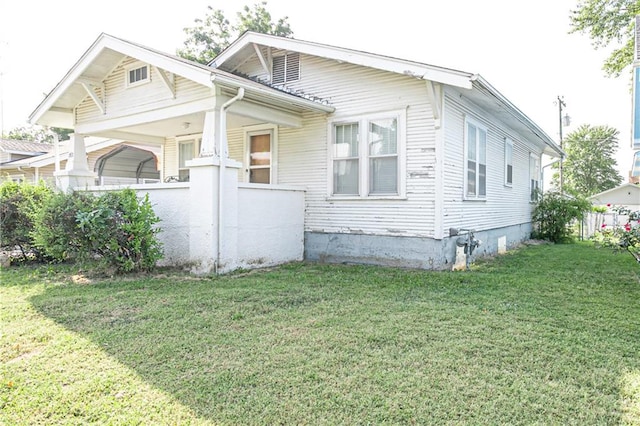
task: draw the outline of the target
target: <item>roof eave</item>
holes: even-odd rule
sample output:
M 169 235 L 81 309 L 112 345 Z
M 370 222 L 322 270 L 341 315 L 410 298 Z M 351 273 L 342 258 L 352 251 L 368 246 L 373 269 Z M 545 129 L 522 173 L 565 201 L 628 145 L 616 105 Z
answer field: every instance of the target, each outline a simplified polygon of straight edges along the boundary
M 471 73 L 386 56 L 339 47 L 295 39 L 252 32 L 246 32 L 208 64 L 214 68 L 219 68 L 222 64 L 242 50 L 246 45 L 253 43 L 269 46 L 284 50 L 296 51 L 302 53 L 373 68 L 458 87 L 468 89 L 472 89 Z
M 562 157 L 567 156 L 557 143 L 543 130 L 525 114 L 503 95 L 489 83 L 479 74 L 472 75 L 471 81 L 480 85 L 484 88 L 503 105 L 525 126 L 543 142 L 547 148 L 544 153 L 551 156 L 557 156 Z

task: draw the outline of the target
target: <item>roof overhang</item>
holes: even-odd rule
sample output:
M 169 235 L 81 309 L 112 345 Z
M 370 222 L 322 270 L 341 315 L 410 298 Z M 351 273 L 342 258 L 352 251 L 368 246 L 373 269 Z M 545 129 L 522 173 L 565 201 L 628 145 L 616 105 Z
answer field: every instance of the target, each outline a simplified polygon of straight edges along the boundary
M 245 61 L 247 56 L 256 54 L 254 46 L 259 45 L 332 59 L 341 62 L 370 67 L 462 88 L 471 89 L 471 78 L 473 74 L 465 72 L 376 54 L 295 39 L 281 37 L 247 31 L 208 64 L 214 68 L 232 70 L 237 62 Z
M 527 140 L 535 143 L 543 148 L 544 154 L 554 157 L 560 157 L 566 155 L 557 143 L 533 121 L 512 103 L 482 77 L 478 73 L 472 77 L 473 86 L 473 90 L 468 94 L 471 99 L 482 107 L 490 111 L 508 125 L 524 136 Z

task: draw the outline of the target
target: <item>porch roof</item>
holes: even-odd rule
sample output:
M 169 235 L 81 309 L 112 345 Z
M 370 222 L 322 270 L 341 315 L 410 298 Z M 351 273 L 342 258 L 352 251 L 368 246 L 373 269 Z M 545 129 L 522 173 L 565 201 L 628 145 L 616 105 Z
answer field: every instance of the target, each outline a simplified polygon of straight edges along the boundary
M 290 93 L 220 70 L 106 34 L 102 33 L 30 115 L 29 122 L 45 125 L 68 128 L 74 128 L 73 108 L 87 96 L 87 92 L 83 84 L 102 85 L 103 81 L 122 60 L 128 56 L 209 87 L 217 86 L 233 90 L 244 88 L 247 99 L 304 111 L 333 112 L 334 108 L 326 102 Z

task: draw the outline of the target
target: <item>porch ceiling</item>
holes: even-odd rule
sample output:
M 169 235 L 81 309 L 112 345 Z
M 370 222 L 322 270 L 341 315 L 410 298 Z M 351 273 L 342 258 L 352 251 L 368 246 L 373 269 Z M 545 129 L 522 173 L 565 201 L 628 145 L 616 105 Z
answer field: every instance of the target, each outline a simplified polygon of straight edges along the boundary
M 205 111 L 176 117 L 163 120 L 124 127 L 118 130 L 120 131 L 141 136 L 151 136 L 161 138 L 165 138 L 193 134 L 202 133 L 204 125 Z M 234 128 L 253 125 L 262 123 L 263 121 L 230 113 L 227 113 L 227 128 Z

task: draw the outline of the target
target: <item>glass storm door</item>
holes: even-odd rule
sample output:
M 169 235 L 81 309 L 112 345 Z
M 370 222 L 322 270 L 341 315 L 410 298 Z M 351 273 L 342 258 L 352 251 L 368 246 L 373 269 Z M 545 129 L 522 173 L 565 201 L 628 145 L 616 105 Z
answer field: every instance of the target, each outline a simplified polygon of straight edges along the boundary
M 271 148 L 271 133 L 265 134 L 250 135 L 249 146 L 249 182 L 254 183 L 271 184 L 271 165 L 272 161 Z

